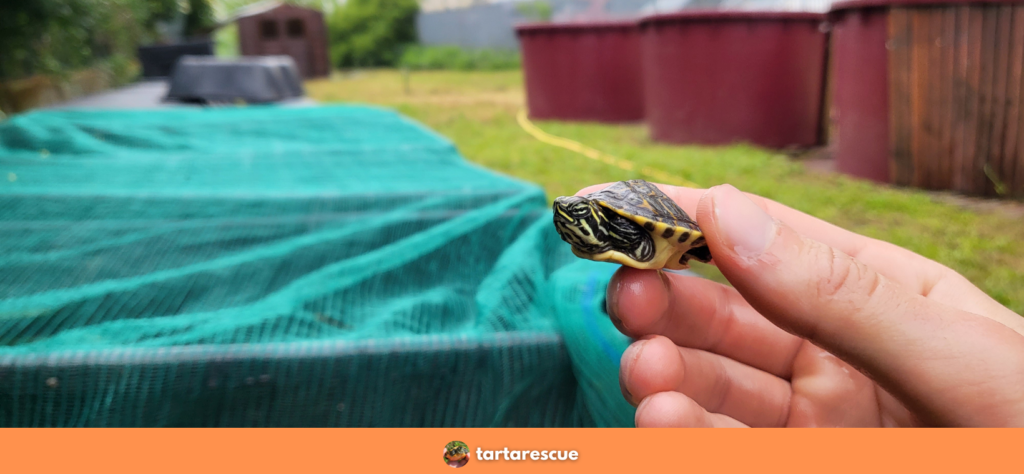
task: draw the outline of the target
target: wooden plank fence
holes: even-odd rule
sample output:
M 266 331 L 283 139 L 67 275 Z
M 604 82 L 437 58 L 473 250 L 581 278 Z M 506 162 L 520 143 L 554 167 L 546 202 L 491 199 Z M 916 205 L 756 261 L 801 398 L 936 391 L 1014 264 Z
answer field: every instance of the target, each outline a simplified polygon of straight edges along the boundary
M 891 175 L 896 184 L 932 189 L 946 189 L 974 195 L 1024 196 L 1024 67 L 1024 5 L 963 4 L 922 7 L 894 7 L 889 12 L 890 131 Z

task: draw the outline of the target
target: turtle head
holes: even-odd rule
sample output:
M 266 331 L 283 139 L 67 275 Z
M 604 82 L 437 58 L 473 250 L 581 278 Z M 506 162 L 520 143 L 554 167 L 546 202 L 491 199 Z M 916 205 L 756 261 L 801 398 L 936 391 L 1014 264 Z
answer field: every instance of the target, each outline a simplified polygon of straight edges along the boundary
M 461 459 L 468 451 L 468 446 L 461 442 L 456 441 L 448 443 L 445 448 L 446 450 L 446 454 L 450 457 L 458 457 Z
M 608 245 L 606 228 L 607 220 L 601 207 L 593 201 L 584 197 L 574 196 L 564 196 L 556 199 L 553 206 L 554 222 L 556 228 L 563 240 L 585 253 L 598 253 Z
M 555 199 L 553 208 L 556 212 L 561 211 L 572 216 L 576 216 L 581 217 L 594 211 L 599 211 L 599 207 L 591 200 L 585 197 L 575 196 L 563 196 Z
M 596 256 L 608 251 L 616 251 L 621 257 L 638 262 L 648 262 L 654 257 L 654 243 L 650 234 L 644 227 L 598 204 L 595 200 L 584 197 L 573 196 L 556 198 L 553 206 L 555 227 L 563 240 L 571 245 L 578 256 Z

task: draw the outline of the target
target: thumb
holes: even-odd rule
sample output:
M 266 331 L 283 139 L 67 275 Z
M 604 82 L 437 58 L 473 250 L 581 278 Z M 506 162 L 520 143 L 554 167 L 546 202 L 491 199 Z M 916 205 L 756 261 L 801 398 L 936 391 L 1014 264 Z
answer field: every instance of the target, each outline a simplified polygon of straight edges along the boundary
M 1024 361 L 1024 337 L 997 322 L 944 305 L 910 292 L 878 272 L 841 251 L 801 235 L 770 216 L 731 185 L 708 189 L 698 205 L 697 220 L 704 232 L 716 265 L 752 307 L 780 328 L 808 340 L 865 372 L 928 422 L 947 424 L 1003 424 L 1007 421 L 1005 408 L 1019 408 L 1024 399 L 1019 393 L 992 393 L 993 383 L 1002 378 L 1004 388 L 1024 383 L 1024 362 L 1008 362 L 1009 357 Z

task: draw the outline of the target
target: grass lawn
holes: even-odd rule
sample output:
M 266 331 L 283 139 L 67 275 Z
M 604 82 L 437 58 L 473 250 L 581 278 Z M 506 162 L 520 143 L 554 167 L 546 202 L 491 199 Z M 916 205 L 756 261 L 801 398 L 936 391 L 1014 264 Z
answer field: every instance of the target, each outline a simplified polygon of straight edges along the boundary
M 809 172 L 803 164 L 776 152 L 743 145 L 723 147 L 669 146 L 651 142 L 643 125 L 618 126 L 582 123 L 535 122 L 546 132 L 573 140 L 640 165 L 663 170 L 706 187 L 729 182 L 740 189 L 764 196 L 859 233 L 897 244 L 950 266 L 1018 313 L 1024 313 L 1024 226 L 1019 217 L 997 210 L 980 211 L 949 203 L 932 193 L 876 185 L 840 176 Z M 324 102 L 359 102 L 389 106 L 420 121 L 452 139 L 466 158 L 495 170 L 543 185 L 550 200 L 596 183 L 646 177 L 635 171 L 630 172 L 536 140 L 520 128 L 514 115 L 524 104 L 521 72 L 412 72 L 406 79 L 399 71 L 364 71 L 306 83 L 309 96 Z M 724 281 L 713 267 L 698 264 L 695 270 L 719 281 Z

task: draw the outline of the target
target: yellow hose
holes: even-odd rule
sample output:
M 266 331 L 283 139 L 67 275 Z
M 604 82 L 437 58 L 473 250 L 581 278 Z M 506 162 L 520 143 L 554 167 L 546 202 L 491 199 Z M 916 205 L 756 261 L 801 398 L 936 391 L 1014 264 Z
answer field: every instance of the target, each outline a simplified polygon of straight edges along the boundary
M 539 141 L 578 153 L 590 159 L 600 161 L 627 171 L 637 170 L 642 174 L 653 178 L 660 183 L 678 183 L 686 187 L 699 188 L 697 184 L 664 171 L 647 166 L 640 166 L 630 161 L 612 156 L 572 140 L 548 134 L 533 124 L 528 118 L 525 109 L 520 109 L 517 115 L 517 122 L 525 131 Z

